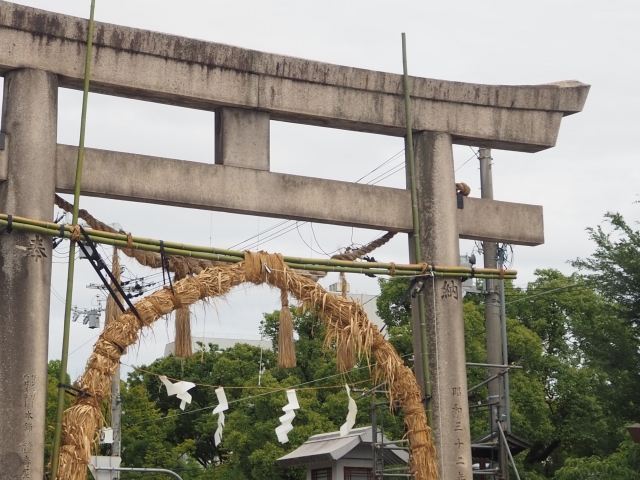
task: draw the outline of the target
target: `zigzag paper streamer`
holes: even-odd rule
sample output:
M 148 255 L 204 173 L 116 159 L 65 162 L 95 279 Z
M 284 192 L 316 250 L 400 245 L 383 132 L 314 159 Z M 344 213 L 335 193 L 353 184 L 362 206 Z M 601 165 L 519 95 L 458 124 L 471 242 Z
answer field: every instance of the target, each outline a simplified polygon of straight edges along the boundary
M 275 429 L 276 434 L 280 443 L 287 443 L 289 440 L 287 435 L 293 428 L 292 421 L 295 417 L 295 410 L 300 408 L 297 398 L 295 390 L 287 390 L 288 404 L 281 409 L 286 413 L 279 418 L 281 425 Z
M 186 404 L 191 403 L 192 397 L 187 391 L 196 386 L 195 384 L 190 382 L 180 381 L 174 384 L 169 381 L 166 376 L 159 376 L 159 377 L 166 387 L 168 396 L 176 395 L 181 400 L 180 409 L 184 411 Z
M 216 395 L 219 403 L 215 408 L 211 414 L 218 414 L 218 426 L 214 434 L 214 441 L 216 447 L 221 443 L 222 436 L 222 432 L 225 425 L 225 418 L 224 411 L 228 410 L 228 403 L 224 389 L 221 387 L 215 390 Z
M 357 405 L 354 399 L 350 395 L 350 389 L 348 385 L 345 385 L 349 401 L 348 402 L 348 411 L 346 421 L 340 428 L 340 437 L 344 437 L 350 432 L 354 425 L 356 420 L 357 410 Z

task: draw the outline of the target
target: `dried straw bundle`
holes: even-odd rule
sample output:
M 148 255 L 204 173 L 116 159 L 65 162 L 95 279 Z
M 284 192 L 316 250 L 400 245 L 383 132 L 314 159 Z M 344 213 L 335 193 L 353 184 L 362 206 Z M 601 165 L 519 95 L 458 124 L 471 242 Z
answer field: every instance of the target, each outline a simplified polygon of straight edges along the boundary
M 108 295 L 107 302 L 105 312 L 105 325 L 117 319 L 118 315 L 120 314 L 120 310 L 115 301 L 112 295 Z M 120 283 L 120 266 L 119 262 L 118 249 L 114 247 L 113 251 L 112 262 L 112 272 L 115 279 L 118 284 Z M 115 289 L 113 283 L 111 286 Z M 116 292 L 116 295 L 120 296 Z M 121 298 L 118 299 L 122 300 Z
M 278 366 L 282 368 L 291 368 L 296 366 L 296 359 L 293 322 L 292 315 L 289 306 L 287 290 L 281 290 L 281 307 L 279 328 L 278 337 Z
M 438 474 L 434 448 L 421 399 L 420 391 L 414 375 L 367 317 L 360 305 L 329 293 L 314 282 L 292 271 L 285 266 L 281 256 L 246 252 L 244 263 L 206 269 L 196 276 L 176 281 L 173 293 L 165 287 L 135 304 L 141 319 L 127 311 L 107 326 L 97 342 L 79 386 L 83 392 L 65 413 L 59 477 L 68 480 L 84 480 L 93 442 L 101 421 L 100 404 L 109 392 L 111 379 L 126 348 L 135 343 L 142 328 L 149 326 L 159 318 L 182 306 L 188 306 L 201 299 L 225 295 L 235 286 L 245 282 L 265 283 L 287 291 L 307 307 L 317 309 L 319 317 L 328 325 L 329 344 L 347 331 L 359 355 L 368 357 L 372 353 L 376 361 L 375 374 L 388 383 L 390 400 L 398 400 L 403 408 L 412 452 L 411 468 L 417 480 L 437 480 Z
M 351 326 L 348 326 L 336 339 L 337 363 L 338 371 L 344 373 L 353 369 L 355 365 L 355 359 L 356 355 Z M 340 275 L 341 289 L 341 294 L 343 299 L 347 298 L 348 285 L 345 273 L 341 271 Z
M 193 354 L 192 349 L 190 308 L 184 305 L 175 311 L 175 343 L 174 356 L 181 358 L 190 358 Z

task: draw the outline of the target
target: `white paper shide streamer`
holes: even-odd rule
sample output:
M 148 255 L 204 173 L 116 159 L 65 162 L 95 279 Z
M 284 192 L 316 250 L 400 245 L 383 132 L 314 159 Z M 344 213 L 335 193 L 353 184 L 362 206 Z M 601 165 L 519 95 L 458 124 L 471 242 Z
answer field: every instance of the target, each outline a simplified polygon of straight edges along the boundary
M 295 410 L 300 408 L 297 398 L 295 390 L 287 390 L 288 404 L 281 409 L 286 413 L 279 418 L 281 425 L 275 429 L 276 434 L 280 443 L 287 443 L 289 440 L 287 434 L 293 429 L 292 422 L 295 417 Z
M 216 447 L 221 443 L 222 433 L 225 423 L 225 418 L 224 411 L 228 410 L 228 403 L 224 389 L 221 387 L 215 390 L 216 395 L 219 403 L 215 408 L 212 413 L 213 415 L 218 414 L 218 426 L 215 432 L 214 437 L 214 441 Z
M 354 399 L 350 395 L 350 389 L 348 385 L 345 385 L 348 397 L 348 411 L 346 421 L 340 428 L 340 437 L 344 437 L 349 433 L 355 424 L 356 420 L 357 410 L 357 405 Z
M 195 384 L 190 382 L 180 381 L 174 384 L 169 381 L 166 376 L 161 375 L 159 377 L 164 384 L 167 390 L 167 394 L 170 396 L 175 395 L 182 400 L 180 405 L 180 409 L 184 410 L 186 405 L 192 401 L 192 397 L 187 391 L 196 386 Z

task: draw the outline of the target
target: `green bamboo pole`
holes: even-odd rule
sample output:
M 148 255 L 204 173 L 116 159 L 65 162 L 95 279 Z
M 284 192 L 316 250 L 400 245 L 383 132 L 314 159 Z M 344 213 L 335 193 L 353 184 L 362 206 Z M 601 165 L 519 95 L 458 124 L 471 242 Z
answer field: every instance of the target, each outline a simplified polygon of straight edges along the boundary
M 51 479 L 56 480 L 58 471 L 64 407 L 65 389 L 62 385 L 66 381 L 69 344 L 71 311 L 73 294 L 74 269 L 76 242 L 72 239 L 70 243 L 68 273 L 65 309 L 62 352 L 57 404 L 57 412 L 52 456 Z M 77 225 L 79 213 L 79 203 L 84 155 L 84 149 L 86 126 L 86 117 L 90 76 L 90 70 L 93 36 L 95 0 L 91 0 L 91 6 L 87 37 L 87 47 L 85 65 L 83 99 L 80 134 L 74 191 L 74 204 L 72 221 L 73 225 Z
M 362 262 L 341 261 L 342 265 L 333 266 L 317 263 L 315 259 L 299 259 L 305 262 L 284 262 L 289 267 L 295 269 L 330 272 L 340 272 L 385 275 L 391 275 L 391 264 Z M 133 241 L 129 245 L 126 235 L 104 232 L 88 229 L 87 233 L 92 242 L 123 248 L 128 248 L 160 253 L 159 241 L 155 240 L 132 237 Z M 191 251 L 181 244 L 174 244 L 167 242 L 164 249 L 166 254 L 231 263 L 236 263 L 244 260 L 244 253 L 240 256 L 224 255 L 202 251 Z M 43 235 L 60 237 L 60 226 L 54 223 L 31 220 L 26 221 L 20 217 L 13 217 L 12 224 L 15 229 Z M 461 267 L 443 267 L 435 266 L 433 274 L 438 277 L 457 278 L 470 278 L 472 274 L 471 269 L 465 269 Z M 420 274 L 423 265 L 404 265 L 399 269 L 397 264 L 394 272 L 394 276 L 415 276 Z M 482 278 L 500 279 L 500 269 L 478 269 L 473 272 L 475 277 Z M 504 279 L 515 279 L 518 271 L 512 270 L 506 270 Z M 72 234 L 71 227 L 66 226 L 63 230 L 63 238 L 71 238 Z M 0 227 L 8 225 L 7 215 L 0 213 Z M 166 245 L 176 245 L 182 248 L 176 248 Z M 206 251 L 209 247 L 198 247 Z
M 380 269 L 390 270 L 394 268 L 396 272 L 410 272 L 412 276 L 420 273 L 424 268 L 424 264 L 404 264 L 376 262 L 369 262 L 284 256 L 283 258 L 287 264 L 324 265 L 342 267 L 351 267 L 359 269 Z M 244 259 L 244 252 L 219 248 L 193 245 L 164 241 L 165 250 L 171 248 L 172 255 L 189 256 L 196 258 L 233 262 Z M 500 275 L 501 269 L 473 268 L 456 266 L 428 266 L 426 268 L 430 271 L 450 273 L 461 273 L 467 276 L 477 276 L 481 279 L 483 274 Z M 87 229 L 87 232 L 92 240 L 98 243 L 127 248 L 128 235 L 123 234 Z M 32 232 L 47 235 L 59 236 L 60 228 L 59 224 L 14 216 L 13 223 L 41 227 L 48 230 L 33 230 Z M 160 240 L 133 236 L 131 238 L 135 249 L 140 249 L 159 253 Z M 505 278 L 515 277 L 517 270 L 504 270 Z M 71 237 L 71 227 L 65 225 L 66 239 Z M 0 221 L 8 219 L 8 215 L 0 213 Z M 141 248 L 141 245 L 156 246 L 156 249 Z M 207 256 L 199 256 L 198 252 L 208 254 Z M 325 269 L 329 272 L 339 270 Z
M 405 100 L 406 125 L 407 131 L 405 146 L 406 158 L 409 165 L 410 173 L 410 183 L 412 207 L 413 230 L 412 236 L 415 260 L 418 263 L 422 262 L 419 235 L 420 229 L 418 207 L 415 163 L 412 134 L 412 118 L 407 59 L 406 38 L 406 34 L 402 32 L 403 76 L 403 84 Z M 428 424 L 433 428 L 433 418 L 431 396 L 432 395 L 429 368 L 427 334 L 426 329 L 426 317 L 424 295 L 418 294 L 418 313 L 420 325 L 420 339 L 422 358 L 422 364 L 426 401 L 425 405 Z

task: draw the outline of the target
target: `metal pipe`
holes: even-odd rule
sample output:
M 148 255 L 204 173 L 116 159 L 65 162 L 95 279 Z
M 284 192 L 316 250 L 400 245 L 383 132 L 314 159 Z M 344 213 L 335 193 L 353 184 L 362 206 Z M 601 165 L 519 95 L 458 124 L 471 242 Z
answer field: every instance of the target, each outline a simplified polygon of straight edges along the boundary
M 500 377 L 505 373 L 501 372 L 497 374 L 492 376 L 480 383 L 468 389 L 468 394 L 483 386 Z
M 89 468 L 98 471 L 127 471 L 131 472 L 154 473 L 162 473 L 173 477 L 179 480 L 184 480 L 178 474 L 172 471 L 164 469 L 150 468 L 139 468 L 113 467 L 91 467 Z
M 410 184 L 412 208 L 412 214 L 413 230 L 412 235 L 415 261 L 418 263 L 422 262 L 419 235 L 420 231 L 419 222 L 416 180 L 416 173 L 414 153 L 412 131 L 412 117 L 407 60 L 406 34 L 402 32 L 403 76 L 403 85 L 405 101 L 406 127 L 407 131 L 405 145 L 406 162 L 408 163 L 410 171 Z M 426 325 L 426 316 L 424 296 L 421 293 L 418 297 L 418 312 L 420 328 L 420 338 L 425 395 L 425 406 L 428 425 L 433 427 L 432 394 L 429 367 L 428 349 Z
M 503 364 L 505 365 L 497 364 L 477 363 L 467 362 L 466 365 L 469 366 L 481 367 L 485 367 L 489 368 L 494 367 L 509 369 L 523 369 L 523 367 L 519 365 L 511 365 Z
M 63 385 L 66 381 L 69 345 L 71 312 L 73 293 L 75 254 L 76 243 L 72 240 L 70 244 L 68 272 L 64 319 L 62 351 L 57 403 L 57 411 L 52 456 L 51 478 L 55 480 L 57 477 L 61 440 L 65 392 Z M 79 203 L 84 155 L 84 148 L 86 128 L 86 117 L 90 78 L 90 70 L 93 36 L 95 0 L 91 0 L 90 15 L 87 36 L 87 46 L 85 63 L 83 99 L 78 155 L 74 191 L 74 204 L 72 218 L 73 225 L 77 225 L 79 213 Z
M 509 448 L 508 445 L 504 431 L 502 427 L 501 422 L 498 421 L 497 423 L 499 431 L 501 435 L 502 441 L 503 441 L 509 458 L 512 464 L 515 473 L 518 480 L 521 480 L 514 460 Z

